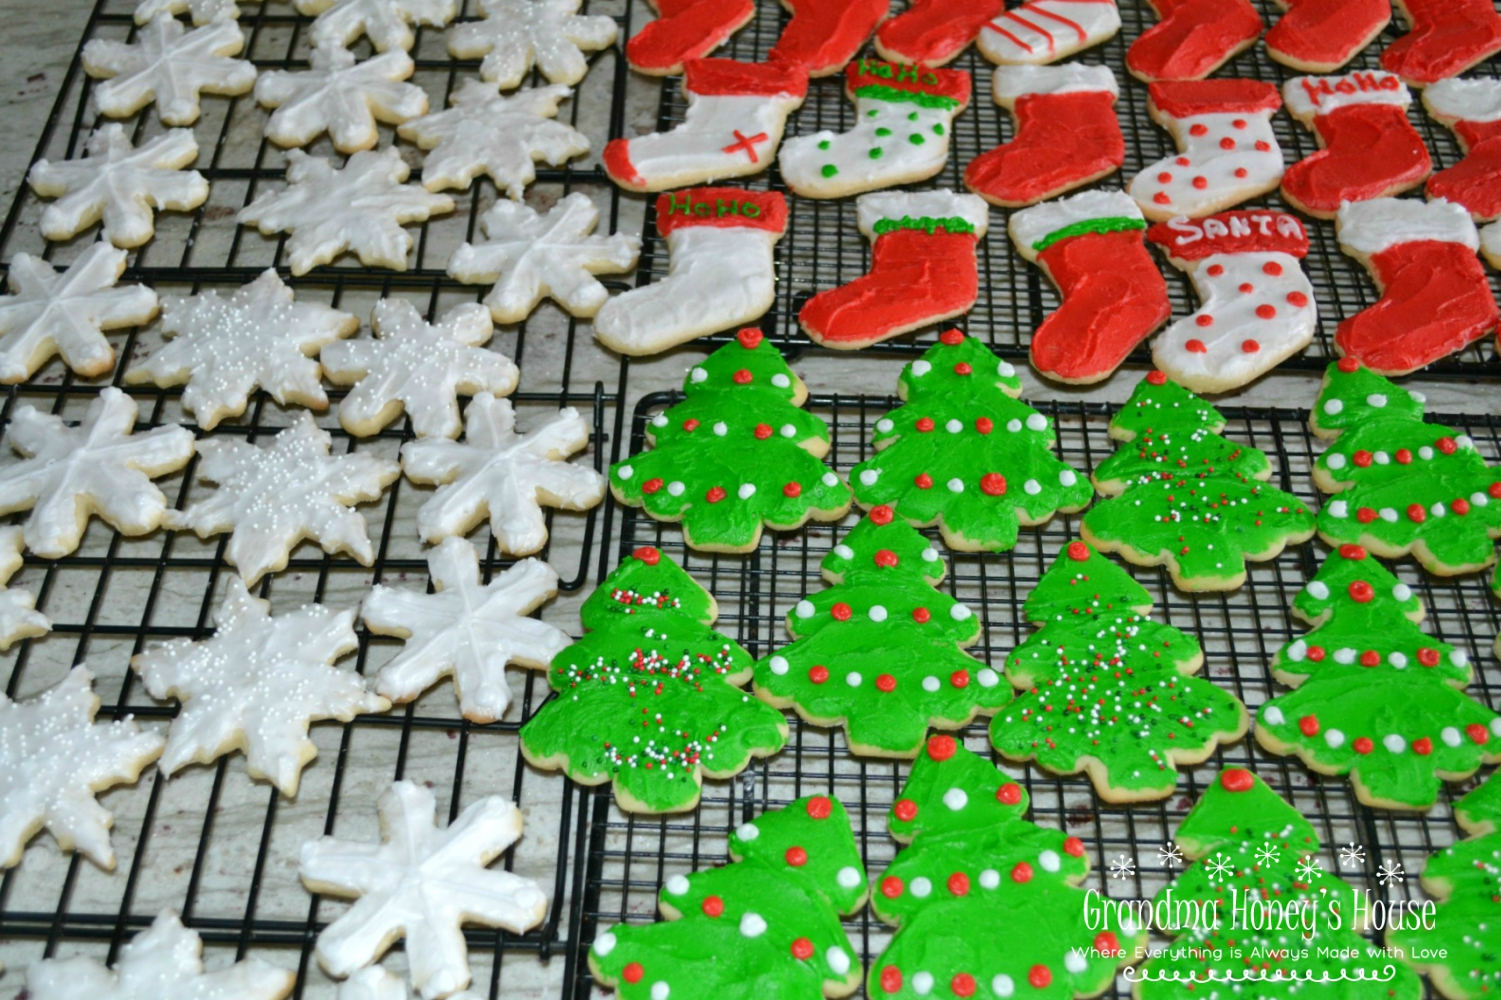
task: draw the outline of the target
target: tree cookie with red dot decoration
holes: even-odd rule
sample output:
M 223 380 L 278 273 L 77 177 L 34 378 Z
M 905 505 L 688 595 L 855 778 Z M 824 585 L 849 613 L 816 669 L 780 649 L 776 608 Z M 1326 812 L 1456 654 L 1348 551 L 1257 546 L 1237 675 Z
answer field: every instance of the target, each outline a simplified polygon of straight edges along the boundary
M 729 838 L 730 865 L 667 878 L 658 900 L 663 922 L 645 925 L 620 923 L 598 934 L 588 952 L 589 969 L 598 982 L 615 990 L 622 1000 L 687 1000 L 691 998 L 809 1000 L 844 997 L 858 988 L 861 971 L 859 954 L 840 922 L 863 907 L 867 893 L 866 876 L 845 808 L 836 798 L 814 794 L 734 828 Z
M 930 737 L 892 809 L 888 823 L 893 838 L 905 846 L 875 884 L 871 903 L 876 916 L 897 928 L 893 939 L 871 968 L 866 989 L 870 1000 L 915 1000 L 919 998 L 1067 998 L 1096 996 L 1114 982 L 1118 969 L 1139 960 L 1147 934 L 1116 912 L 1092 912 L 1080 884 L 1090 868 L 1083 842 L 1061 830 L 1044 828 L 1025 819 L 1029 797 L 1018 783 L 946 734 Z
M 794 530 L 810 519 L 827 522 L 842 517 L 850 507 L 850 488 L 821 462 L 830 447 L 829 427 L 823 419 L 801 408 L 808 390 L 761 331 L 748 328 L 689 371 L 683 389 L 686 399 L 650 419 L 645 433 L 652 448 L 613 465 L 608 479 L 618 502 L 643 509 L 655 520 L 682 523 L 685 542 L 696 550 L 746 553 L 758 545 L 764 524 L 778 530 Z

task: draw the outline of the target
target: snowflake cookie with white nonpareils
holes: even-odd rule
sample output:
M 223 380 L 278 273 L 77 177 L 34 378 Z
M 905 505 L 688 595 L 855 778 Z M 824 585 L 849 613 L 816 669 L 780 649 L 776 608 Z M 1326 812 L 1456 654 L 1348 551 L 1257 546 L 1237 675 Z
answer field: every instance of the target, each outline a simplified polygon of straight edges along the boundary
M 6 651 L 17 641 L 42 635 L 50 630 L 52 624 L 45 616 L 35 610 L 36 597 L 31 592 L 5 586 L 11 577 L 21 568 L 24 539 L 21 527 L 0 527 L 0 652 Z
M 295 404 L 323 410 L 329 404 L 320 380 L 320 365 L 313 357 L 324 345 L 357 332 L 358 318 L 321 304 L 295 302 L 293 292 L 273 270 L 269 269 L 225 299 L 212 289 L 190 297 L 168 297 L 163 300 L 162 332 L 175 337 L 123 376 L 127 384 L 149 383 L 164 388 L 185 384 L 181 402 L 204 430 L 211 430 L 223 419 L 244 413 L 250 393 L 260 386 L 282 405 Z
M 124 946 L 112 970 L 89 958 L 46 959 L 27 969 L 27 985 L 31 1000 L 205 1000 L 220 998 L 239 1000 L 281 1000 L 290 993 L 297 979 L 293 973 L 253 958 L 213 972 L 204 972 L 201 939 L 196 932 L 183 926 L 177 912 L 167 908 L 158 915 L 150 928 Z
M 86 141 L 84 158 L 54 162 L 40 159 L 31 167 L 26 181 L 38 196 L 59 199 L 45 208 L 39 226 L 47 240 L 68 240 L 102 219 L 101 238 L 126 249 L 142 245 L 154 235 L 154 210 L 192 211 L 207 200 L 210 185 L 198 171 L 180 169 L 196 161 L 199 149 L 190 129 L 172 129 L 139 147 L 133 147 L 122 125 L 113 122 L 94 131 Z
M 293 0 L 300 15 L 317 16 L 311 31 L 313 46 L 321 48 L 342 48 L 350 46 L 363 35 L 368 37 L 374 50 L 382 53 L 393 49 L 410 50 L 416 41 L 412 25 L 443 27 L 457 15 L 459 7 L 457 0 Z
M 582 80 L 589 68 L 585 53 L 606 48 L 615 42 L 619 30 L 613 17 L 577 15 L 582 0 L 480 0 L 483 19 L 458 25 L 449 31 L 448 48 L 452 55 L 466 59 L 483 57 L 481 73 L 484 80 L 497 82 L 503 90 L 515 88 L 534 65 L 550 82 L 572 85 Z
M 115 855 L 109 836 L 113 815 L 95 801 L 94 794 L 123 783 L 136 783 L 142 770 L 161 754 L 164 740 L 155 732 L 142 731 L 129 716 L 115 722 L 94 723 L 101 702 L 92 689 L 93 676 L 86 666 L 74 667 L 62 681 L 31 700 L 14 701 L 0 693 L 0 869 L 17 865 L 30 838 L 45 827 L 65 852 L 76 849 L 107 871 L 115 867 Z
M 560 102 L 572 94 L 568 86 L 557 84 L 533 88 L 502 96 L 495 83 L 469 79 L 450 97 L 450 107 L 403 124 L 397 133 L 428 151 L 423 166 L 423 184 L 428 190 L 465 189 L 480 175 L 488 175 L 512 200 L 522 199 L 525 187 L 535 180 L 534 162 L 541 161 L 558 168 L 575 156 L 590 152 L 590 140 L 571 126 L 555 120 Z
M 362 675 L 330 666 L 335 660 L 358 647 L 352 609 L 337 613 L 316 603 L 273 618 L 268 602 L 251 596 L 241 579 L 230 577 L 223 602 L 214 615 L 215 633 L 206 640 L 177 639 L 134 656 L 130 663 L 153 698 L 180 700 L 159 765 L 168 776 L 190 763 L 206 764 L 237 750 L 244 750 L 249 775 L 268 780 L 289 798 L 296 795 L 302 770 L 318 753 L 308 734 L 310 722 L 331 719 L 348 723 L 356 714 L 387 711 L 390 702 L 368 691 Z
M 191 31 L 169 14 L 160 14 L 140 29 L 137 42 L 127 43 L 104 39 L 91 40 L 82 51 L 83 66 L 91 77 L 106 80 L 93 88 L 93 98 L 100 111 L 109 117 L 126 118 L 155 101 L 161 122 L 174 126 L 189 126 L 199 118 L 201 93 L 231 96 L 245 93 L 253 87 L 258 71 L 248 60 L 231 58 L 244 48 L 244 36 L 235 20 L 219 20 Z
M 408 781 L 396 781 L 377 801 L 382 833 L 381 844 L 342 840 L 329 836 L 302 845 L 299 872 L 304 885 L 312 892 L 358 898 L 351 908 L 320 933 L 315 951 L 320 965 L 332 976 L 344 978 L 377 961 L 392 943 L 405 937 L 412 984 L 425 1000 L 444 997 L 468 986 L 471 979 L 462 925 L 479 924 L 521 934 L 543 921 L 548 899 L 533 880 L 487 867 L 522 836 L 522 812 L 506 798 L 491 795 L 471 804 L 447 827 L 436 826 L 433 792 Z
M 372 436 L 405 412 L 417 437 L 457 437 L 462 429 L 457 396 L 487 392 L 504 396 L 515 390 L 520 370 L 507 356 L 483 347 L 495 330 L 487 308 L 475 302 L 452 307 L 437 323 L 428 323 L 411 303 L 402 299 L 381 299 L 373 309 L 371 323 L 376 339 L 334 342 L 323 348 L 320 359 L 328 379 L 336 384 L 354 386 L 338 406 L 341 425 L 355 436 Z
M 373 633 L 398 636 L 408 640 L 400 654 L 381 669 L 375 681 L 376 692 L 396 703 L 408 703 L 445 676 L 452 676 L 462 715 L 471 721 L 486 725 L 503 717 L 513 695 L 504 677 L 507 663 L 545 670 L 555 656 L 572 642 L 564 631 L 527 615 L 557 593 L 558 573 L 548 564 L 537 559 L 523 560 L 482 585 L 476 548 L 463 538 L 449 537 L 427 554 L 433 594 L 376 585 L 363 603 L 361 617 Z
M 0 469 L 0 514 L 32 510 L 24 530 L 27 547 L 42 558 L 60 559 L 77 549 L 91 514 L 97 514 L 124 536 L 144 535 L 161 525 L 167 506 L 166 498 L 151 480 L 182 469 L 194 455 L 193 432 L 175 424 L 133 434 L 138 411 L 136 402 L 116 387 L 105 387 L 91 403 L 79 426 L 71 426 L 59 416 L 43 413 L 28 404 L 12 412 L 7 440 L 25 460 Z
M 238 213 L 239 222 L 257 227 L 264 236 L 286 231 L 291 274 L 300 275 L 349 251 L 356 253 L 362 265 L 405 271 L 413 240 L 402 225 L 454 210 L 453 199 L 405 183 L 411 172 L 396 148 L 390 146 L 381 152 L 365 151 L 353 154 L 342 168 L 336 168 L 330 160 L 295 150 L 288 152 L 287 189 L 262 195 Z
M 255 99 L 264 106 L 275 109 L 265 127 L 266 136 L 281 147 L 305 146 L 327 131 L 336 151 L 352 153 L 375 147 L 379 137 L 376 121 L 397 125 L 427 113 L 428 97 L 421 87 L 405 82 L 413 75 L 415 64 L 403 50 L 393 50 L 358 63 L 353 53 L 341 47 L 312 49 L 310 69 L 301 72 L 277 71 L 262 75 L 255 85 Z
M 598 206 L 583 192 L 573 192 L 543 215 L 517 202 L 499 201 L 480 219 L 486 242 L 462 244 L 449 259 L 448 274 L 464 283 L 495 283 L 484 301 L 497 323 L 518 323 L 525 319 L 546 296 L 552 298 L 575 317 L 594 317 L 609 297 L 607 289 L 593 276 L 602 273 L 625 273 L 635 266 L 641 244 L 637 237 L 623 234 L 593 235 L 599 214 Z
M 115 286 L 128 261 L 126 252 L 96 241 L 61 274 L 47 261 L 22 252 L 11 259 L 8 275 L 12 295 L 0 297 L 0 385 L 26 381 L 54 355 L 60 355 L 71 370 L 84 377 L 96 377 L 112 370 L 116 354 L 102 331 L 144 324 L 155 316 L 159 305 L 155 291 L 144 285 Z
M 412 1000 L 413 995 L 404 980 L 379 964 L 362 969 L 341 983 L 337 995 L 337 1000 Z M 449 995 L 448 1000 L 483 1000 L 478 995 L 468 991 Z
M 332 435 L 316 426 L 310 414 L 301 413 L 264 448 L 227 438 L 209 438 L 199 442 L 198 478 L 219 484 L 216 492 L 185 510 L 169 512 L 166 525 L 175 530 L 192 530 L 202 537 L 231 532 L 225 556 L 249 585 L 286 567 L 293 549 L 306 538 L 319 542 L 327 553 L 344 552 L 366 567 L 374 561 L 364 516 L 351 508 L 358 503 L 376 500 L 399 474 L 398 464 L 363 452 L 330 457 Z

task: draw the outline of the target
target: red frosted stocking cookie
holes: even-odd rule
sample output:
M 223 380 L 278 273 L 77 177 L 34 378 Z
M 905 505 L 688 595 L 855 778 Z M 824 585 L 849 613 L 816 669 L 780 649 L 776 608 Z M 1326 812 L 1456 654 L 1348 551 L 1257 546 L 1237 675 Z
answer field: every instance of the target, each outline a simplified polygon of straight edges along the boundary
M 1391 20 L 1390 0 L 1276 0 L 1287 12 L 1267 34 L 1265 41 L 1268 54 L 1273 60 L 1303 72 L 1328 73 L 1342 67 L 1379 34 Z
M 1021 207 L 1049 199 L 1112 173 L 1124 163 L 1125 145 L 1113 105 L 1120 91 L 1109 67 L 1071 63 L 1059 66 L 1001 66 L 993 75 L 994 101 L 1012 112 L 1017 122 L 1013 139 L 971 161 L 965 172 L 965 186 L 989 202 L 1000 207 Z
M 978 291 L 976 245 L 988 230 L 988 209 L 978 197 L 942 190 L 918 192 L 878 192 L 857 199 L 858 226 L 873 243 L 870 273 L 850 283 L 812 297 L 799 312 L 799 322 L 810 338 L 824 346 L 844 350 L 858 349 L 967 312 L 974 305 Z
M 1414 200 L 1385 198 L 1346 205 L 1337 215 L 1337 231 L 1342 250 L 1363 263 L 1382 293 L 1380 301 L 1338 324 L 1335 340 L 1340 352 L 1382 375 L 1404 375 L 1461 349 L 1496 328 L 1500 318 L 1483 268 L 1476 256 L 1480 238 L 1465 209 L 1443 200 L 1426 203 Z
M 1453 131 L 1465 155 L 1462 161 L 1431 176 L 1426 187 L 1428 198 L 1443 198 L 1463 206 L 1476 222 L 1491 222 L 1501 217 L 1501 79 L 1450 79 L 1437 82 L 1423 91 L 1423 102 L 1430 115 Z M 1496 226 L 1487 226 L 1481 233 L 1481 251 L 1494 267 L 1501 261 L 1501 233 Z
M 811 77 L 824 77 L 839 73 L 861 48 L 890 9 L 887 0 L 782 0 L 782 5 L 793 15 L 769 54 L 771 59 L 781 59 L 804 67 Z
M 1412 102 L 1408 89 L 1396 75 L 1382 72 L 1360 71 L 1337 77 L 1296 77 L 1284 83 L 1283 96 L 1289 113 L 1316 134 L 1321 149 L 1288 168 L 1282 180 L 1282 196 L 1297 209 L 1318 218 L 1332 219 L 1343 203 L 1392 196 L 1419 186 L 1431 171 L 1432 163 L 1421 137 L 1408 121 L 1406 109 Z
M 1501 50 L 1501 18 L 1491 0 L 1393 0 L 1395 6 L 1409 25 L 1409 33 L 1399 38 L 1382 52 L 1380 62 L 1384 69 L 1396 73 L 1413 86 L 1423 86 L 1459 74 Z
M 1146 237 L 1167 250 L 1171 264 L 1188 274 L 1203 305 L 1193 314 L 1175 323 L 1154 343 L 1154 364 L 1174 381 L 1197 393 L 1221 392 L 1247 384 L 1309 344 L 1318 320 L 1312 285 L 1298 263 L 1308 252 L 1308 238 L 1301 223 L 1291 214 L 1259 210 L 1220 214 L 1201 221 L 1179 219 L 1153 226 Z
M 1012 215 L 1008 229 L 1020 253 L 1043 269 L 1060 290 L 1065 302 L 1033 333 L 1030 361 L 1042 374 L 1059 381 L 1084 384 L 1106 379 L 1135 347 L 1164 322 L 1171 312 L 1166 285 L 1142 240 L 1146 224 L 1134 202 L 1122 192 L 1090 191 L 1067 199 L 1045 203 Z
M 907 10 L 883 23 L 876 32 L 874 47 L 882 57 L 891 61 L 937 67 L 945 65 L 960 55 L 977 36 L 982 27 L 1005 10 L 1004 0 L 913 0 Z
M 668 132 L 652 133 L 632 139 L 612 139 L 602 157 L 605 169 L 616 183 L 629 190 L 654 192 L 687 185 L 760 173 L 774 160 L 789 115 L 802 106 L 808 85 L 808 73 L 799 65 L 775 58 L 763 63 L 744 63 L 728 59 L 694 59 L 686 61 L 684 85 L 688 106 L 683 122 Z
M 755 7 L 753 0 L 652 0 L 659 15 L 626 44 L 626 55 L 631 67 L 647 75 L 677 75 L 683 73 L 686 60 L 701 58 L 714 51 L 754 17 Z
M 1146 82 L 1203 79 L 1256 41 L 1264 28 L 1260 16 L 1247 0 L 1148 0 L 1162 20 L 1133 41 L 1125 57 L 1126 66 L 1133 75 Z

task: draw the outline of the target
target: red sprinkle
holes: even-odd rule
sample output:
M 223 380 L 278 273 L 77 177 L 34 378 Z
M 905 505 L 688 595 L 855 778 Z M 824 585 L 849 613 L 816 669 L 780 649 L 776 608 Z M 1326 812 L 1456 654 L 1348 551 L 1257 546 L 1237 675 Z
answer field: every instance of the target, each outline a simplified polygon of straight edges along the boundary
M 1050 970 L 1046 965 L 1036 964 L 1028 972 L 1028 981 L 1034 988 L 1043 989 L 1049 986 L 1052 981 L 1052 975 Z
M 1369 603 L 1374 597 L 1374 589 L 1367 581 L 1354 581 L 1348 586 L 1348 591 L 1350 598 L 1358 603 Z
M 704 899 L 702 905 L 702 909 L 705 914 L 710 917 L 717 917 L 721 916 L 724 910 L 724 903 L 721 897 L 712 895 Z
M 898 968 L 888 965 L 881 970 L 879 981 L 882 990 L 888 993 L 895 993 L 901 990 L 903 983 L 902 974 Z
M 951 979 L 950 987 L 955 996 L 965 998 L 972 996 L 975 992 L 977 987 L 974 977 L 968 973 L 960 972 Z
M 899 877 L 892 875 L 884 878 L 881 883 L 881 893 L 888 898 L 898 898 L 904 891 L 904 883 Z
M 1374 743 L 1369 737 L 1360 737 L 1355 740 L 1353 744 L 1354 751 L 1359 754 L 1367 755 L 1373 752 L 1374 748 Z
M 878 566 L 889 568 L 898 565 L 899 559 L 897 555 L 894 551 L 887 549 L 882 549 L 877 551 L 873 558 L 874 562 Z
M 983 435 L 992 433 L 994 425 L 992 419 L 987 417 L 980 417 L 975 420 L 975 425 L 977 432 Z
M 754 429 L 754 436 L 760 440 L 765 440 L 771 437 L 773 433 L 773 429 L 769 424 L 763 423 L 758 423 Z
M 957 346 L 963 341 L 964 335 L 957 329 L 950 329 L 941 333 L 939 338 L 942 343 L 949 346 Z
M 809 672 L 809 678 L 812 683 L 817 684 L 822 684 L 826 682 L 830 676 L 829 671 L 824 665 L 814 665 Z
M 1164 385 L 1167 381 L 1167 377 L 1165 373 L 1159 370 L 1153 370 L 1147 374 L 1146 381 L 1150 384 L 1157 386 Z
M 622 977 L 627 983 L 632 984 L 640 981 L 644 974 L 644 968 L 639 962 L 633 962 L 626 965 L 622 971 Z
M 1352 357 L 1342 357 L 1337 363 L 1338 370 L 1343 373 L 1350 374 L 1359 370 L 1360 366 L 1358 360 Z
M 726 498 L 727 493 L 722 487 L 716 486 L 710 489 L 706 494 L 706 500 L 710 503 L 718 503 Z
M 654 547 L 646 546 L 642 546 L 633 551 L 632 555 L 645 564 L 654 566 L 659 563 L 661 556 L 660 551 Z
M 947 879 L 947 886 L 950 892 L 955 896 L 964 896 L 968 894 L 970 890 L 970 882 L 968 876 L 962 872 L 955 872 Z
M 888 673 L 882 673 L 876 678 L 875 685 L 880 692 L 888 693 L 894 691 L 897 685 L 896 677 Z
M 735 383 L 743 385 L 750 383 L 753 379 L 752 373 L 747 369 L 739 369 L 733 374 L 732 378 Z
M 1190 339 L 1185 344 L 1185 349 L 1191 353 L 1207 353 L 1207 347 L 1201 340 L 1195 339 Z
M 1251 790 L 1254 786 L 1254 777 L 1250 772 L 1242 768 L 1231 767 L 1222 771 L 1219 777 L 1221 786 L 1228 792 L 1243 792 Z
M 1017 805 L 1022 799 L 1022 789 L 1018 784 L 1011 782 L 1006 782 L 996 792 L 996 799 L 1003 804 L 1010 805 Z
M 751 328 L 746 328 L 741 330 L 737 334 L 737 339 L 740 345 L 745 349 L 752 350 L 759 346 L 763 339 L 763 333 L 759 329 Z
M 663 478 L 653 477 L 642 484 L 642 493 L 649 495 L 656 493 L 665 485 Z
M 996 472 L 992 472 L 982 475 L 980 482 L 980 488 L 986 495 L 997 496 L 1004 495 L 1008 487 L 1004 476 Z
M 970 681 L 970 675 L 967 669 L 961 668 L 952 673 L 950 677 L 951 684 L 956 688 L 962 688 L 967 687 Z
M 894 805 L 894 813 L 897 819 L 904 822 L 909 822 L 914 819 L 918 811 L 918 807 L 916 803 L 909 799 L 901 799 Z
M 784 495 L 790 498 L 795 498 L 801 495 L 802 489 L 801 483 L 791 481 L 784 485 L 783 490 Z
M 919 623 L 927 623 L 931 618 L 931 613 L 926 607 L 918 607 L 912 611 L 912 618 Z
M 1487 743 L 1489 739 L 1489 733 L 1485 726 L 1479 723 L 1472 723 L 1466 726 L 1466 733 L 1473 742 L 1479 745 L 1483 745 Z
M 889 524 L 894 518 L 895 514 L 893 508 L 888 505 L 882 504 L 871 509 L 868 515 L 869 519 L 878 526 L 883 526 Z
M 1417 755 L 1424 756 L 1431 755 L 1433 747 L 1432 740 L 1426 736 L 1413 741 L 1412 748 Z
M 814 945 L 807 937 L 799 937 L 792 942 L 791 951 L 794 957 L 801 960 L 806 960 L 812 957 L 814 950 Z
M 813 796 L 807 801 L 806 808 L 808 816 L 813 819 L 820 820 L 828 818 L 832 813 L 832 800 L 825 796 Z
M 1305 736 L 1312 737 L 1317 735 L 1320 730 L 1320 723 L 1316 716 L 1310 714 L 1300 718 L 1298 725 L 1300 730 Z
M 787 863 L 794 867 L 801 867 L 807 864 L 808 858 L 808 854 L 806 850 L 800 846 L 795 845 L 788 848 L 784 856 Z
M 838 621 L 848 621 L 852 615 L 852 608 L 846 603 L 840 602 L 833 605 L 830 612 L 832 617 Z
M 1030 881 L 1034 877 L 1034 872 L 1031 865 L 1025 861 L 1021 861 L 1014 866 L 1010 874 L 1011 879 L 1017 883 L 1025 883 Z
M 1437 666 L 1440 659 L 1440 655 L 1438 650 L 1430 647 L 1420 647 L 1417 653 L 1418 662 L 1425 667 L 1431 668 Z
M 935 735 L 928 740 L 927 749 L 930 758 L 941 763 L 951 758 L 957 750 L 956 740 L 950 735 Z

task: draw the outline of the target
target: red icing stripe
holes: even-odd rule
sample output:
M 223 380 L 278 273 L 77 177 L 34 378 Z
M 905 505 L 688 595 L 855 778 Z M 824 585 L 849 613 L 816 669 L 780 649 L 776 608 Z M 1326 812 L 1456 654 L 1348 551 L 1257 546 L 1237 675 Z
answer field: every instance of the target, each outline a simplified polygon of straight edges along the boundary
M 1283 252 L 1299 258 L 1306 256 L 1310 245 L 1303 224 L 1293 214 L 1253 209 L 1226 212 L 1203 219 L 1178 218 L 1151 226 L 1146 238 L 1166 249 L 1174 257 L 1181 260 L 1199 260 L 1214 254 L 1252 252 Z
M 706 225 L 720 227 L 753 227 L 775 232 L 785 232 L 788 206 L 782 194 L 775 192 L 758 192 L 732 187 L 706 187 L 667 192 L 658 196 L 656 203 L 658 233 L 665 237 L 678 228 L 689 225 Z
M 1248 113 L 1279 109 L 1282 103 L 1276 87 L 1272 84 L 1256 80 L 1240 79 L 1217 79 L 1200 81 L 1152 83 L 1148 89 L 1151 102 L 1159 112 L 1175 119 L 1210 113 Z
M 889 0 L 785 0 L 783 5 L 792 10 L 792 17 L 770 52 L 772 58 L 780 58 L 802 65 L 813 76 L 822 76 L 837 72 L 857 53 L 889 10 Z
M 754 0 L 656 0 L 659 18 L 647 25 L 626 44 L 628 62 L 636 68 L 661 73 L 676 72 L 685 60 L 703 57 L 714 50 L 754 15 Z
M 744 63 L 730 58 L 690 59 L 684 62 L 687 90 L 699 95 L 772 96 L 784 95 L 801 96 L 806 94 L 808 83 L 808 71 L 799 64 L 774 58 L 763 63 Z
M 908 10 L 882 24 L 876 32 L 877 48 L 884 54 L 910 62 L 930 66 L 938 66 L 949 62 L 974 40 L 987 23 L 1005 11 L 1004 0 L 913 0 Z
M 860 59 L 850 64 L 846 69 L 847 87 L 852 93 L 865 86 L 883 86 L 903 91 L 945 97 L 964 103 L 968 102 L 972 90 L 969 73 L 961 70 L 935 69 L 917 65 L 887 62 L 882 60 Z

